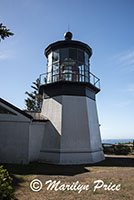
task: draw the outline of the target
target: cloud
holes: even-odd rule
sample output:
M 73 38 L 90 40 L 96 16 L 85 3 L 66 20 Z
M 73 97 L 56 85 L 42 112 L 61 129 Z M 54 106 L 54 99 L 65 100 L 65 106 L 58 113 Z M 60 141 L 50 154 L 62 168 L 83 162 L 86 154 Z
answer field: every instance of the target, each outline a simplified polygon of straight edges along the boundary
M 11 40 L 7 40 L 9 39 L 0 42 L 0 61 L 10 60 L 16 58 L 16 56 L 19 51 L 17 49 L 19 41 L 18 37 L 16 38 L 12 37 L 14 38 Z
M 127 91 L 130 92 L 134 92 L 134 88 L 128 88 Z
M 8 55 L 3 53 L 3 55 L 1 52 L 0 56 L 0 60 L 4 60 L 8 59 Z
M 112 60 L 115 60 L 113 61 L 117 62 L 117 64 L 121 67 L 123 67 L 121 68 L 129 71 L 134 71 L 134 50 L 129 50 L 124 52 L 123 52 L 114 56 Z
M 5 51 L 0 52 L 0 61 L 1 61 L 13 58 L 14 56 L 13 57 L 13 52 L 12 52 L 9 50 Z
M 133 105 L 133 101 L 123 101 L 125 102 L 121 102 L 114 104 L 114 106 L 120 108 L 124 108 L 128 106 Z
M 120 55 L 119 59 L 121 63 L 124 63 L 124 65 L 134 65 L 134 49 L 133 51 L 129 51 L 124 53 L 121 55 Z
M 132 84 L 133 85 L 130 85 L 126 88 L 121 90 L 124 92 L 133 92 L 134 94 L 134 85 Z

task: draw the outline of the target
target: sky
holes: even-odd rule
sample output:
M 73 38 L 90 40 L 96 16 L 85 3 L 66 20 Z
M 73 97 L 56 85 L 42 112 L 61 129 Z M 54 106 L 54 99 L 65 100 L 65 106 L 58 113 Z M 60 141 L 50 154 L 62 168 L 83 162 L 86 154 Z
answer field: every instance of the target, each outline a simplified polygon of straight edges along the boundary
M 27 91 L 31 91 L 31 84 L 38 78 L 40 74 L 46 71 L 46 58 L 44 55 L 44 49 L 51 43 L 64 39 L 64 33 L 68 31 L 68 25 L 70 30 L 73 34 L 73 39 L 81 41 L 88 44 L 93 49 L 93 54 L 90 60 L 91 68 L 91 72 L 101 79 L 101 92 L 97 94 L 96 99 L 97 107 L 102 139 L 125 139 L 129 138 L 134 139 L 134 0 L 50 0 L 0 0 L 0 22 L 7 26 L 15 35 L 0 42 L 0 97 L 20 108 L 25 110 L 25 104 L 24 99 L 27 97 L 25 93 Z

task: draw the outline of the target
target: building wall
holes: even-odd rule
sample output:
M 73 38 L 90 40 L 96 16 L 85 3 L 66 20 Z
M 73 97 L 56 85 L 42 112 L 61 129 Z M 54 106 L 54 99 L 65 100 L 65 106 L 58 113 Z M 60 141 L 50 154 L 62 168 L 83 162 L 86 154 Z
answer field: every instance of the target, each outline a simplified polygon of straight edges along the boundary
M 0 162 L 3 163 L 12 163 L 25 164 L 29 162 L 28 157 L 28 153 L 29 135 L 29 122 L 25 122 L 21 121 L 20 122 L 16 121 L 0 121 Z
M 40 152 L 42 144 L 43 139 L 45 136 L 45 127 L 47 122 L 32 122 L 30 126 L 29 141 L 29 160 L 30 162 L 34 161 L 38 161 L 39 159 Z
M 0 162 L 3 163 L 10 163 L 27 164 L 29 161 L 28 154 L 29 156 L 29 147 L 28 149 L 29 143 L 29 125 L 31 120 L 27 117 L 17 111 L 9 106 L 4 104 L 5 103 L 0 102 L 0 105 L 6 109 L 12 112 L 14 114 L 6 114 L 0 113 Z
M 39 160 L 39 156 L 42 144 L 42 141 L 45 140 L 45 128 L 46 122 L 41 119 L 38 120 L 40 121 L 33 121 L 31 117 L 26 115 L 26 117 L 21 110 L 19 113 L 19 109 L 18 109 L 10 104 L 9 105 L 9 106 L 1 102 L 0 101 L 0 105 L 2 109 L 5 109 L 5 112 L 0 111 L 0 163 L 10 163 L 23 164 L 27 164 L 30 162 Z

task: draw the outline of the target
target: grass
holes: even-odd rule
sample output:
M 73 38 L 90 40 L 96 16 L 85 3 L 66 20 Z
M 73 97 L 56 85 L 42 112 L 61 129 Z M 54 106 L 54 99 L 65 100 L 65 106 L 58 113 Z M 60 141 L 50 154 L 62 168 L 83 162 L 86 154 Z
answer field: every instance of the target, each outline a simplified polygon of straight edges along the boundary
M 32 163 L 28 165 L 4 165 L 5 168 L 7 168 L 14 180 L 13 185 L 15 195 L 18 200 L 51 200 L 55 199 L 58 200 L 65 200 L 63 199 L 72 200 L 89 200 L 87 199 L 94 200 L 125 200 L 130 200 L 134 199 L 134 156 L 129 157 L 127 156 L 106 156 L 106 160 L 99 163 L 95 165 L 90 165 L 68 166 L 61 166 L 45 164 L 36 163 Z M 48 180 L 60 180 L 62 184 L 71 184 L 74 182 L 79 181 L 79 183 L 84 185 L 89 184 L 89 191 L 82 191 L 79 195 L 77 191 L 66 191 L 68 190 L 62 191 L 53 191 L 47 190 L 47 185 L 44 183 Z M 102 188 L 97 190 L 93 192 L 94 185 L 94 181 L 99 179 L 103 180 L 107 185 L 111 182 L 114 184 L 121 184 L 121 191 L 106 191 Z M 37 178 L 42 181 L 43 186 L 42 190 L 38 192 L 34 192 L 30 189 L 29 185 L 32 180 Z

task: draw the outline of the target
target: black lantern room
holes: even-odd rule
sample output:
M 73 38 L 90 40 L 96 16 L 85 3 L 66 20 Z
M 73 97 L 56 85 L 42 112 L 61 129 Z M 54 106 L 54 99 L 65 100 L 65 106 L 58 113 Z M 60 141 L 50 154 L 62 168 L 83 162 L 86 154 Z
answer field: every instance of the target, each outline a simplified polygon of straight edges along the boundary
M 100 82 L 99 78 L 98 78 L 90 72 L 90 58 L 92 54 L 92 49 L 86 44 L 82 42 L 78 41 L 72 40 L 72 32 L 68 32 L 64 34 L 64 36 L 65 40 L 60 41 L 50 44 L 45 50 L 45 54 L 47 58 L 47 73 L 41 74 L 40 77 L 40 82 L 41 84 L 40 91 L 42 94 L 44 89 L 44 85 L 47 85 L 61 82 L 72 83 L 77 83 L 87 85 L 91 87 L 91 89 L 95 90 L 95 93 L 99 92 L 100 88 L 99 82 Z

